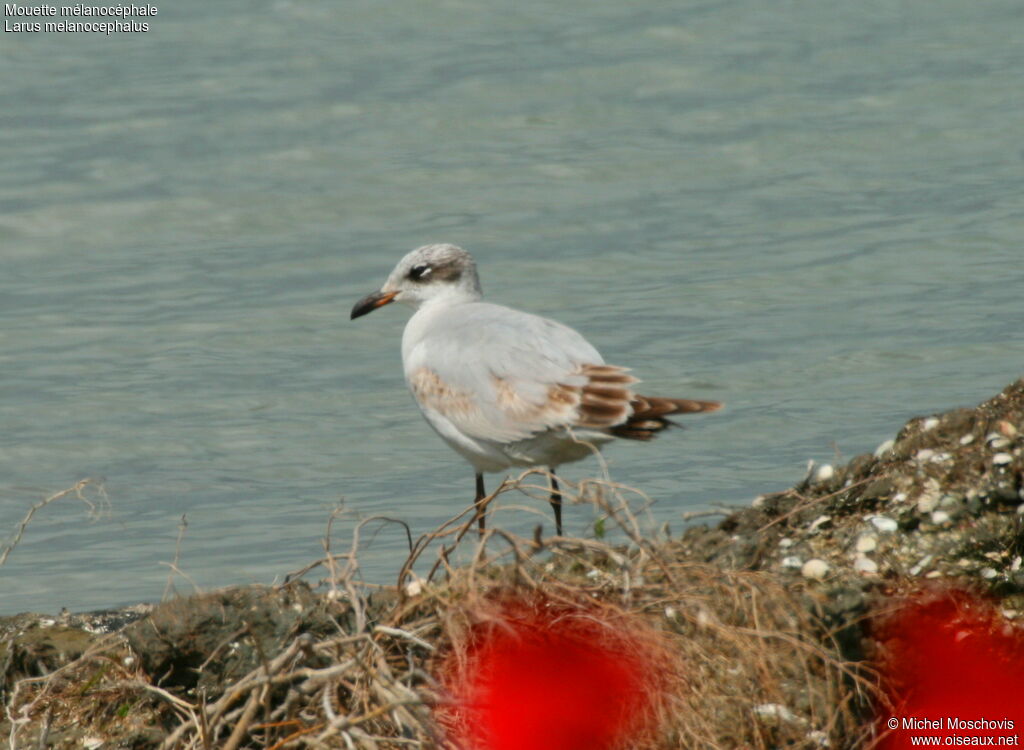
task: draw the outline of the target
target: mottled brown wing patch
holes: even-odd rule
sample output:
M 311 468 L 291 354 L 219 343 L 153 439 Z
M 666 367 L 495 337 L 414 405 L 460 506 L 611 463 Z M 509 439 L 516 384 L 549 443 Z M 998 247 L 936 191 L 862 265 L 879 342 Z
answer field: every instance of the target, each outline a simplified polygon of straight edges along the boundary
M 582 384 L 557 383 L 548 387 L 543 401 L 536 403 L 526 400 L 518 393 L 514 384 L 500 377 L 492 378 L 499 407 L 518 422 L 549 427 L 568 426 L 605 430 L 625 421 L 630 413 L 630 403 L 634 395 L 628 386 L 637 381 L 623 368 L 605 365 L 585 365 L 573 374 L 572 380 Z
M 567 408 L 574 408 L 579 402 L 580 398 L 579 389 L 569 386 L 561 384 L 556 384 L 549 388 L 547 394 L 549 404 L 563 411 Z
M 412 373 L 409 379 L 409 386 L 418 402 L 424 406 L 432 409 L 442 414 L 452 416 L 463 416 L 478 412 L 479 408 L 472 394 L 467 391 L 454 387 L 446 383 L 431 369 L 427 367 L 422 367 Z
M 665 417 L 675 414 L 709 412 L 718 410 L 722 406 L 721 402 L 641 396 L 637 395 L 631 404 L 632 413 L 624 423 L 613 427 L 611 433 L 622 438 L 646 441 L 651 440 L 657 433 L 674 424 Z
M 549 387 L 542 402 L 535 402 L 525 399 L 510 381 L 494 375 L 492 379 L 498 405 L 501 410 L 518 422 L 528 425 L 548 426 L 567 423 L 580 400 L 578 390 L 566 385 L 556 384 Z
M 541 398 L 524 397 L 514 382 L 495 376 L 492 380 L 497 407 L 513 425 L 492 424 L 494 433 L 515 435 L 524 429 L 527 433 L 563 426 L 600 430 L 622 438 L 647 441 L 672 424 L 666 417 L 676 414 L 714 411 L 722 407 L 719 402 L 639 396 L 629 387 L 638 381 L 624 368 L 607 365 L 584 365 L 571 378 L 581 384 L 554 384 L 548 387 Z M 420 404 L 458 422 L 469 423 L 482 418 L 481 406 L 472 392 L 447 384 L 431 368 L 423 367 L 411 374 L 409 387 Z

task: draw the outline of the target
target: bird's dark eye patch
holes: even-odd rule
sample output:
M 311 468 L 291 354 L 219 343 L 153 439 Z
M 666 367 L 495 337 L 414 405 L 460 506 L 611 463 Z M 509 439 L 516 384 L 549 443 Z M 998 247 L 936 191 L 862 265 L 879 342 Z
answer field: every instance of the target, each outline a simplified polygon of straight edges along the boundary
M 409 271 L 408 278 L 414 281 L 421 281 L 426 279 L 431 274 L 431 266 L 424 264 L 415 266 Z

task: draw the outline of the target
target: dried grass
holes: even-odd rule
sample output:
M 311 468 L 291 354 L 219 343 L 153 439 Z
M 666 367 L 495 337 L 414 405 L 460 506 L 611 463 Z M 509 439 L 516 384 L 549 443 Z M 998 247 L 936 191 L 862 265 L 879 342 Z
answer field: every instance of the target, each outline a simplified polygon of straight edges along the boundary
M 659 731 L 642 745 L 653 748 L 867 747 L 872 743 L 864 712 L 874 698 L 874 680 L 861 666 L 842 662 L 830 635 L 799 592 L 789 592 L 765 574 L 725 570 L 681 557 L 678 544 L 645 533 L 641 519 L 645 497 L 602 478 L 564 487 L 565 498 L 594 506 L 617 541 L 535 535 L 527 539 L 494 527 L 478 538 L 471 508 L 414 541 L 394 587 L 381 590 L 359 583 L 358 550 L 369 519 L 356 525 L 347 552 L 332 551 L 332 516 L 324 543 L 325 555 L 273 589 L 270 595 L 286 597 L 315 569 L 325 572 L 315 600 L 335 625 L 331 633 L 294 632 L 268 648 L 253 636 L 260 657 L 248 673 L 222 684 L 185 687 L 144 671 L 141 660 L 119 633 L 98 640 L 85 654 L 55 671 L 14 681 L 5 701 L 9 748 L 49 747 L 94 738 L 130 746 L 171 750 L 335 748 L 378 750 L 452 747 L 436 718 L 450 699 L 434 675 L 438 661 L 458 653 L 473 625 L 497 616 L 494 601 L 511 591 L 537 594 L 566 605 L 595 607 L 611 622 L 634 623 L 649 635 L 648 647 L 664 649 L 669 674 Z M 516 491 L 544 499 L 548 488 L 532 479 L 543 472 L 529 472 L 498 487 L 491 498 Z M 228 646 L 249 637 L 242 627 L 195 669 L 201 677 Z M 468 554 L 469 563 L 453 564 L 459 553 Z M 413 572 L 430 566 L 425 578 Z

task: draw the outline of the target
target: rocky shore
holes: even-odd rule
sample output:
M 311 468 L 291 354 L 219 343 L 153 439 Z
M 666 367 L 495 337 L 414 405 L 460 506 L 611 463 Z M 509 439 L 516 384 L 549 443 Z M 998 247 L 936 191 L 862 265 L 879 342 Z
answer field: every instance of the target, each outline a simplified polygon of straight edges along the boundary
M 684 534 L 677 554 L 727 568 L 765 571 L 790 586 L 813 581 L 826 586 L 837 605 L 865 609 L 873 593 L 890 594 L 917 587 L 923 581 L 955 581 L 993 596 L 1011 621 L 1024 615 L 1024 378 L 975 408 L 962 408 L 910 420 L 893 439 L 883 441 L 873 453 L 857 456 L 842 466 L 809 466 L 807 477 L 791 490 L 760 496 L 750 508 L 732 514 L 716 527 L 694 527 Z
M 445 746 L 430 707 L 444 700 L 431 676 L 440 654 L 458 644 L 469 624 L 484 616 L 491 593 L 526 588 L 563 601 L 594 602 L 645 622 L 679 653 L 684 666 L 674 710 L 649 744 L 653 747 L 867 747 L 878 738 L 873 719 L 880 699 L 870 624 L 873 611 L 900 595 L 936 586 L 956 586 L 992 600 L 1008 629 L 1020 633 L 1024 615 L 1024 380 L 978 406 L 914 418 L 892 439 L 840 466 L 811 466 L 804 481 L 784 492 L 768 494 L 714 526 L 694 526 L 675 539 L 639 539 L 615 490 L 599 482 L 579 486 L 580 502 L 595 502 L 633 541 L 613 548 L 600 540 L 494 537 L 472 566 L 451 569 L 443 552 L 428 580 L 407 575 L 401 588 L 369 590 L 350 581 L 342 558 L 320 561 L 326 577 L 315 586 L 299 579 L 274 587 L 233 588 L 114 612 L 0 617 L 0 689 L 5 710 L 0 733 L 15 748 L 408 748 Z M 455 523 L 431 536 L 435 550 L 477 543 Z

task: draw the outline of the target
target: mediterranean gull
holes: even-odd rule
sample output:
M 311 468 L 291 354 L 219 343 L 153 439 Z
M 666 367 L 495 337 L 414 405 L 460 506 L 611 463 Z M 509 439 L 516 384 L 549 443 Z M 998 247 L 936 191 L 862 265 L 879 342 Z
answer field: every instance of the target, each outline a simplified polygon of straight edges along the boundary
M 647 441 L 670 425 L 667 415 L 715 411 L 721 407 L 720 402 L 639 396 L 629 387 L 638 381 L 623 367 L 605 364 L 599 352 L 575 330 L 549 319 L 483 301 L 475 261 L 468 252 L 452 244 L 429 244 L 410 252 L 398 263 L 381 289 L 358 301 L 351 311 L 352 320 L 397 300 L 417 309 L 404 328 L 402 354 L 406 382 L 428 424 L 475 469 L 477 515 L 481 534 L 485 527 L 482 501 L 486 498 L 482 473 L 503 471 L 514 466 L 548 466 L 551 474 L 551 501 L 558 535 L 562 535 L 561 495 L 554 472 L 558 466 L 590 456 L 594 448 L 617 438 Z

